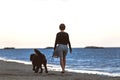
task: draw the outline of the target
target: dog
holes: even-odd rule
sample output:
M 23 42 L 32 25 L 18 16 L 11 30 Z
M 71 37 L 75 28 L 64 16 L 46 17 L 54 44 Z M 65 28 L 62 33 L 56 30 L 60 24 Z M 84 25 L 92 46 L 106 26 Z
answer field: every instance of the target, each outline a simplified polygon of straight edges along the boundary
M 43 72 L 42 65 L 42 63 L 45 69 L 45 72 L 48 73 L 47 66 L 47 60 L 44 54 L 42 54 L 39 50 L 35 49 L 34 48 L 35 53 L 31 54 L 30 57 L 30 61 L 32 62 L 33 70 L 35 73 L 38 73 L 40 67 L 41 71 L 39 72 L 42 73 Z

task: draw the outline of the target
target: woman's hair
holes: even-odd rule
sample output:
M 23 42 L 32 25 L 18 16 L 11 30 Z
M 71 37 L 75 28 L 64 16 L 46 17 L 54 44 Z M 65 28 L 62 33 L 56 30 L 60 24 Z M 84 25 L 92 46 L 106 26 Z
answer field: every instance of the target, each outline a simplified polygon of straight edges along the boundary
M 65 26 L 66 28 L 65 23 L 64 25 L 63 23 L 59 25 L 59 29 L 61 30 L 65 30 Z

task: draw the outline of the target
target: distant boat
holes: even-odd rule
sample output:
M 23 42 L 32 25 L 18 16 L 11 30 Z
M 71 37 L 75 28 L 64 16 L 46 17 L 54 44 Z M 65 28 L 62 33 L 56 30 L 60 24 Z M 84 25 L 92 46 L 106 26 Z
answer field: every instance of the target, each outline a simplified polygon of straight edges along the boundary
M 16 49 L 13 47 L 6 47 L 3 49 Z
M 94 46 L 87 46 L 84 48 L 89 49 L 104 49 L 104 47 L 100 47 Z

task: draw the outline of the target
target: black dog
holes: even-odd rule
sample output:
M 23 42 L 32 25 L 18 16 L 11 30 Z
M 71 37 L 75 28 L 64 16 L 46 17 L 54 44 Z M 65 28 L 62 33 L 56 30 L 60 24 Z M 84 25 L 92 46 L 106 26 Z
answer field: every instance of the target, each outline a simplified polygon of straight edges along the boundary
M 45 72 L 48 73 L 47 66 L 47 61 L 45 55 L 40 52 L 39 50 L 35 49 L 34 48 L 35 54 L 31 54 L 30 57 L 30 61 L 32 61 L 33 68 L 33 72 L 34 70 L 36 74 L 39 70 L 39 67 L 41 69 L 40 73 L 44 72 L 43 71 L 42 66 L 43 63 L 45 70 Z

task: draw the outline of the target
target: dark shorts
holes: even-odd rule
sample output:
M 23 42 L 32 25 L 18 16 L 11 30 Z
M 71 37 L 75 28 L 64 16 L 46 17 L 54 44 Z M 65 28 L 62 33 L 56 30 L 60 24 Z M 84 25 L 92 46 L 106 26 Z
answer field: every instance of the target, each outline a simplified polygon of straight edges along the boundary
M 68 49 L 67 45 L 59 44 L 56 48 L 58 56 L 58 58 L 59 56 L 61 60 L 62 59 L 66 57 L 68 50 Z

